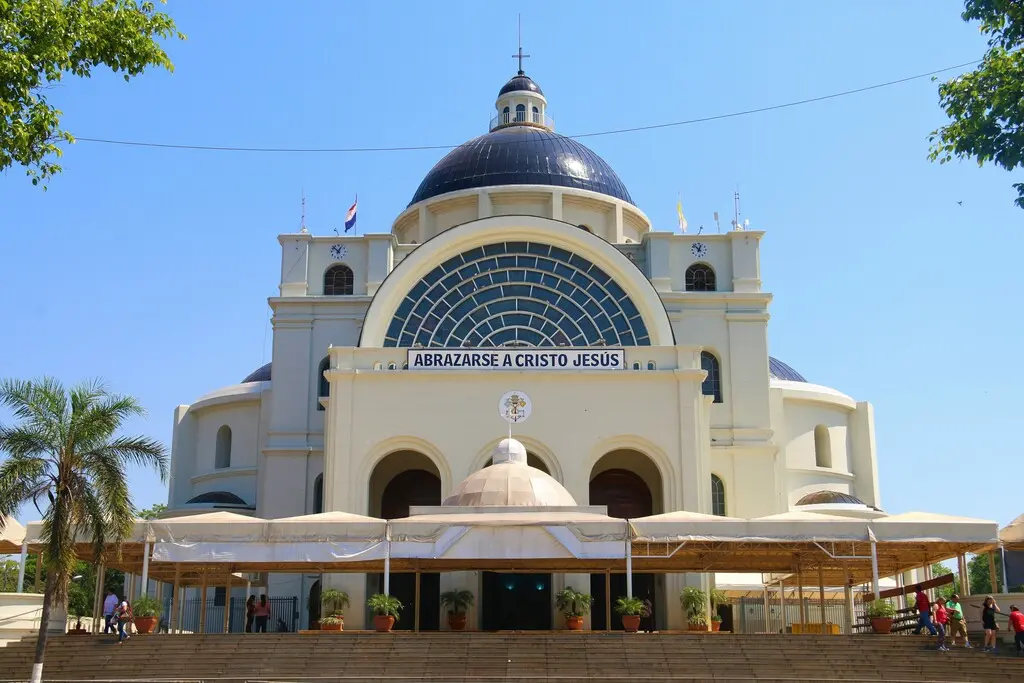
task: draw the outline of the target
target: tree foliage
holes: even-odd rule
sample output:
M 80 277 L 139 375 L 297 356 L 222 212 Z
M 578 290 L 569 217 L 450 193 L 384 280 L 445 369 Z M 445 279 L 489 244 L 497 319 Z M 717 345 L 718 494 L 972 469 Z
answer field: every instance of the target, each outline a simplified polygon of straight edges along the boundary
M 142 519 L 148 520 L 152 520 L 156 519 L 167 510 L 167 505 L 158 503 L 137 512 L 137 516 Z
M 0 464 L 0 523 L 13 518 L 25 503 L 33 503 L 42 515 L 42 547 L 46 579 L 33 679 L 40 680 L 50 611 L 55 604 L 65 604 L 78 562 L 76 543 L 81 536 L 92 541 L 94 557 L 104 559 L 109 543 L 117 549 L 133 528 L 135 516 L 126 471 L 129 464 L 155 468 L 165 480 L 168 466 L 164 446 L 146 437 L 117 435 L 126 419 L 145 414 L 135 398 L 112 394 L 96 381 L 67 389 L 53 378 L 36 381 L 0 380 L 0 403 L 9 408 L 17 423 L 12 426 L 0 425 L 0 451 L 8 456 Z
M 160 39 L 183 38 L 170 17 L 156 10 L 156 2 L 131 0 L 0 0 L 0 172 L 15 164 L 24 167 L 33 184 L 44 182 L 62 169 L 56 161 L 61 155 L 60 142 L 74 143 L 74 137 L 60 125 L 63 112 L 49 102 L 47 92 L 67 75 L 90 77 L 94 68 L 105 66 L 129 80 L 153 66 L 173 70 L 173 65 L 160 43 Z
M 973 71 L 945 82 L 939 87 L 940 104 L 951 121 L 931 134 L 931 159 L 944 163 L 953 159 L 974 158 L 981 165 L 990 162 L 1010 171 L 1024 167 L 1024 48 L 1024 3 L 1019 0 L 966 0 L 962 19 L 980 22 L 980 30 L 988 39 L 988 49 L 980 65 Z M 1017 193 L 1016 205 L 1024 209 L 1024 183 L 1014 183 Z

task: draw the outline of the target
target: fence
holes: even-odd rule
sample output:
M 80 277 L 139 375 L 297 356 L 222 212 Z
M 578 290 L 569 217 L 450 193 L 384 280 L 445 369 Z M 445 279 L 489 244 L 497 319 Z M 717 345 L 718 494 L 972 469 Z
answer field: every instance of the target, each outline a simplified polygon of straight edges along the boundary
M 777 594 L 772 594 L 769 604 L 768 620 L 766 624 L 763 598 L 741 598 L 734 603 L 734 627 L 738 633 L 747 633 L 786 632 L 791 624 L 800 624 L 800 607 L 798 599 L 786 599 L 784 615 Z M 842 630 L 846 619 L 844 601 L 840 600 L 826 600 L 823 620 L 820 603 L 817 599 L 804 598 L 805 623 L 830 623 L 839 625 Z M 856 621 L 862 615 L 863 607 L 860 603 L 855 603 L 852 620 Z
M 271 613 L 267 627 L 268 631 L 288 630 L 292 632 L 296 631 L 299 623 L 298 598 L 294 597 L 268 597 Z M 190 598 L 183 601 L 183 614 L 179 628 L 187 632 L 199 633 L 200 615 L 203 605 L 201 598 Z M 223 633 L 223 623 L 226 606 L 222 601 L 207 599 L 205 603 L 205 633 Z M 228 633 L 243 633 L 245 624 L 245 597 L 232 597 L 229 602 L 229 622 Z M 161 628 L 165 628 L 170 621 L 170 596 L 164 599 L 163 611 L 161 617 Z M 285 629 L 280 629 L 280 622 L 284 623 Z

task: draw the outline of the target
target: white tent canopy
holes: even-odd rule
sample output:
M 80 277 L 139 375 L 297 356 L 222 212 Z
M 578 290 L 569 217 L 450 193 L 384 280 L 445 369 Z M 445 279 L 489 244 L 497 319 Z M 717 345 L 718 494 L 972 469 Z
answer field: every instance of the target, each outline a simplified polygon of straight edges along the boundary
M 226 512 L 160 520 L 151 524 L 155 541 L 152 560 L 162 562 L 195 563 L 265 564 L 324 563 L 375 560 L 383 556 L 382 544 L 386 524 L 384 520 L 344 513 L 331 513 L 267 520 Z
M 998 526 L 995 522 L 977 519 L 921 512 L 907 512 L 870 521 L 871 528 L 878 542 L 917 542 L 965 544 L 997 544 L 999 540 Z
M 627 522 L 586 508 L 515 508 L 416 508 L 412 516 L 391 522 L 392 558 L 460 560 L 569 559 L 622 559 L 625 555 L 625 542 L 627 535 Z

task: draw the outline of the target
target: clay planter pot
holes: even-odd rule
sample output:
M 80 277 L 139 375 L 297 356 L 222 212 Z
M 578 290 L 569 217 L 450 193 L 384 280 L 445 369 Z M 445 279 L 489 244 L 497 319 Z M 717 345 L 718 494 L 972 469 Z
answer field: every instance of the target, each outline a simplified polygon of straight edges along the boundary
M 147 617 L 136 616 L 133 621 L 136 629 L 139 634 L 151 634 L 155 632 L 158 626 L 159 618 L 155 616 Z
M 706 631 L 707 629 L 705 625 L 696 624 L 688 623 L 687 628 L 688 631 L 699 632 Z
M 640 615 L 622 615 L 621 617 L 624 630 L 629 633 L 635 633 L 638 631 L 641 619 Z
M 467 615 L 464 613 L 459 614 L 453 613 L 449 613 L 448 618 L 448 622 L 452 631 L 461 631 L 465 629 L 467 622 Z
M 711 624 L 711 631 L 716 632 L 720 631 L 721 626 L 721 622 L 719 621 L 712 621 Z
M 381 633 L 390 632 L 395 622 L 395 617 L 388 615 L 374 615 L 374 626 L 376 631 Z
M 89 632 L 85 629 L 80 627 L 75 627 L 77 628 L 72 628 L 68 630 L 68 635 L 85 635 Z
M 583 630 L 584 619 L 581 615 L 577 617 L 566 617 L 566 626 L 568 630 L 575 631 L 579 631 Z
M 343 631 L 343 622 L 335 624 L 318 624 L 318 629 L 324 631 Z
M 874 632 L 880 634 L 890 634 L 893 622 L 893 618 L 871 618 L 871 625 Z

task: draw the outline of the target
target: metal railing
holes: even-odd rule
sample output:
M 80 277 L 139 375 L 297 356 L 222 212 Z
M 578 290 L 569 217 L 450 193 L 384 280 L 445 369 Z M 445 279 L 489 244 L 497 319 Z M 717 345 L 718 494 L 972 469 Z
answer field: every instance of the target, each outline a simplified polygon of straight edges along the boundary
M 554 129 L 554 120 L 547 115 L 536 112 L 510 112 L 500 114 L 492 118 L 489 125 L 489 130 L 493 130 L 500 127 L 508 125 L 534 125 Z
M 785 613 L 783 615 L 777 595 L 769 602 L 769 612 L 767 624 L 765 620 L 764 601 L 760 598 L 741 598 L 734 603 L 733 610 L 735 630 L 740 633 L 772 633 L 787 632 L 789 626 L 800 623 L 800 607 L 798 599 L 787 599 Z M 818 599 L 804 598 L 805 620 L 807 624 L 836 624 L 842 630 L 846 616 L 844 600 L 826 600 L 823 620 Z M 853 617 L 854 623 L 863 614 L 863 605 L 856 602 Z
M 279 624 L 283 623 L 286 629 L 292 632 L 296 631 L 299 623 L 298 598 L 294 597 L 268 597 L 271 613 L 267 627 L 268 632 L 277 632 L 282 631 Z M 202 601 L 198 597 L 184 600 L 182 622 L 178 628 L 186 632 L 199 633 L 200 613 L 202 609 Z M 222 633 L 225 607 L 222 601 L 219 605 L 215 599 L 206 599 L 205 633 Z M 228 633 L 243 633 L 245 625 L 245 597 L 233 597 L 230 601 L 228 620 Z M 164 607 L 160 619 L 161 629 L 165 629 L 170 622 L 170 597 L 164 599 Z

